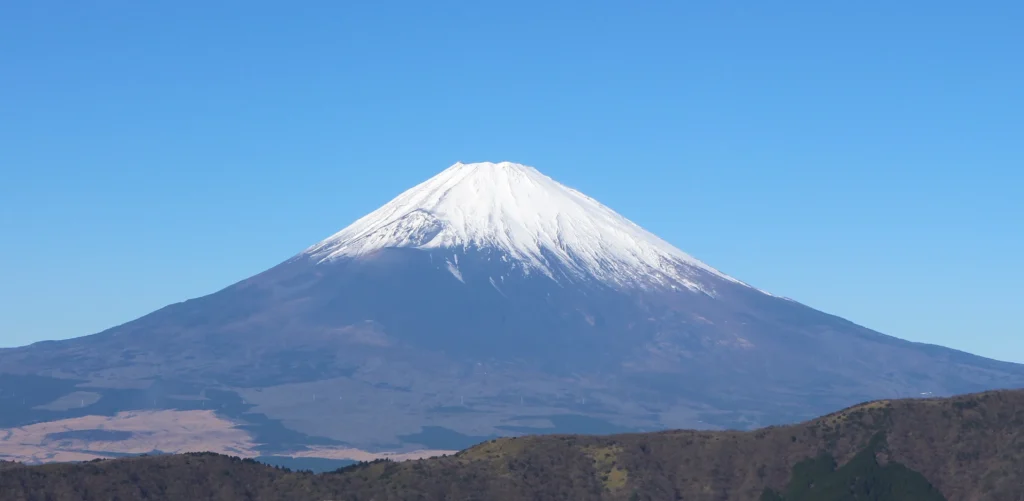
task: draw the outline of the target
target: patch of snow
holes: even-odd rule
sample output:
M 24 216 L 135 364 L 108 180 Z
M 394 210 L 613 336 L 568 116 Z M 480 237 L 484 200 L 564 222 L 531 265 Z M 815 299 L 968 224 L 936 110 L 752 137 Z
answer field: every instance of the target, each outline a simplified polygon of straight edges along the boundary
M 682 286 L 694 291 L 712 294 L 715 287 L 701 280 L 708 275 L 745 285 L 692 257 L 591 198 L 544 175 L 533 167 L 507 162 L 497 163 L 457 163 L 430 179 L 414 187 L 332 236 L 306 250 L 306 254 L 321 262 L 363 255 L 385 248 L 406 247 L 422 249 L 491 249 L 501 251 L 501 261 L 513 260 L 523 274 L 539 273 L 555 279 L 555 266 L 578 278 L 588 277 L 623 286 Z M 454 266 L 449 262 L 449 270 L 461 280 L 457 258 Z
M 499 288 L 493 277 L 489 277 L 489 281 L 493 288 L 501 294 L 502 296 L 506 296 L 503 291 Z
M 448 271 L 456 278 L 461 282 L 465 283 L 462 275 L 460 270 L 458 269 L 457 264 L 454 264 L 450 261 L 446 261 Z M 457 263 L 457 259 L 456 262 Z

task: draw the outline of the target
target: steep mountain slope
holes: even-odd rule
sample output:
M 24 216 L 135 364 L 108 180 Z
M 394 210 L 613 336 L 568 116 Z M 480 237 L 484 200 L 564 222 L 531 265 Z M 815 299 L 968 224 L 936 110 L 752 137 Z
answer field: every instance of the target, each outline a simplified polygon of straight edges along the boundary
M 741 428 L 800 420 L 863 400 L 923 394 L 941 395 L 1024 386 L 1024 368 L 942 348 L 906 342 L 758 290 L 691 257 L 595 201 L 523 165 L 502 164 L 457 164 L 284 263 L 208 296 L 179 303 L 96 335 L 0 351 L 0 427 L 135 409 L 211 409 L 242 424 L 266 454 L 289 453 L 311 446 L 454 449 L 494 436 L 552 432 L 614 432 L 688 426 Z M 88 401 L 68 396 L 90 393 Z
M 122 459 L 74 465 L 69 464 L 28 467 L 0 463 L 0 493 L 7 499 L 91 500 L 96 499 L 204 499 L 319 500 L 486 499 L 490 500 L 559 499 L 742 501 L 765 500 L 830 500 L 919 501 L 956 500 L 1015 501 L 1024 495 L 1024 391 L 1003 391 L 945 399 L 878 401 L 860 405 L 803 424 L 743 432 L 674 431 L 610 436 L 549 436 L 491 440 L 453 456 L 399 463 L 387 462 L 365 463 L 322 475 L 291 473 L 231 458 L 209 454 Z
M 533 168 L 506 162 L 498 164 L 456 164 L 433 178 L 413 188 L 340 232 L 307 250 L 304 254 L 321 261 L 364 256 L 388 248 L 460 250 L 484 250 L 507 263 L 509 270 L 523 274 L 540 273 L 558 282 L 595 280 L 625 288 L 684 285 L 695 290 L 703 290 L 698 273 L 703 272 L 722 279 L 737 282 L 677 249 L 601 204 L 577 191 L 561 185 Z M 445 260 L 451 273 L 461 280 L 458 261 Z

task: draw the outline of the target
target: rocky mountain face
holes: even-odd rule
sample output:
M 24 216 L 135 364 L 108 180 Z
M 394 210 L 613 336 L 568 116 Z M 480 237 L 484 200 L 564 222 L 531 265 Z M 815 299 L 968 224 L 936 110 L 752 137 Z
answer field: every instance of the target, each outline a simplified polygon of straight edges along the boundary
M 684 427 L 746 428 L 801 420 L 855 403 L 879 398 L 950 394 L 1024 386 L 1024 368 L 940 347 L 899 340 L 757 289 L 704 264 L 596 202 L 524 165 L 504 164 L 457 164 L 284 263 L 212 294 L 172 305 L 102 333 L 0 351 L 0 427 L 141 409 L 211 409 L 245 429 L 267 454 L 284 454 L 321 447 L 457 449 L 496 436 L 556 432 L 605 433 Z

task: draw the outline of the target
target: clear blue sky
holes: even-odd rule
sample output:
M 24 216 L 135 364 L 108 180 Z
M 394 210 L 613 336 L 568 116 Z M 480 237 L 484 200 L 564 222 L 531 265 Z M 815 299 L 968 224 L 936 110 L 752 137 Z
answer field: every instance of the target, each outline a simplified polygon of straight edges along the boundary
M 40 0 L 4 4 L 0 17 L 0 347 L 88 334 L 132 319 L 167 304 L 210 293 L 286 259 L 456 161 L 511 160 L 532 165 L 603 202 L 688 252 L 749 283 L 901 338 L 942 344 L 996 358 L 1024 363 L 1024 3 L 1016 1 L 715 2 L 380 2 L 152 1 L 58 2 Z

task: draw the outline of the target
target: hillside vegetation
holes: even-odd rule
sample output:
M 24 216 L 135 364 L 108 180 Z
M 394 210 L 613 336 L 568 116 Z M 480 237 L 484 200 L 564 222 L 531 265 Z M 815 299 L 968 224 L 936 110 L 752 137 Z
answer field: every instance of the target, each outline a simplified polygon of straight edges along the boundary
M 317 475 L 269 467 L 252 461 L 211 454 L 194 454 L 31 466 L 0 464 L 0 499 L 70 501 L 155 499 L 226 500 L 582 500 L 919 501 L 1018 501 L 1024 498 L 1024 390 L 981 393 L 946 399 L 879 401 L 860 405 L 802 424 L 744 432 L 672 431 L 611 436 L 538 436 L 492 440 L 448 457 L 398 463 L 383 461 L 359 464 L 331 473 Z

